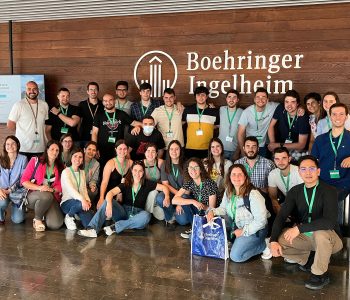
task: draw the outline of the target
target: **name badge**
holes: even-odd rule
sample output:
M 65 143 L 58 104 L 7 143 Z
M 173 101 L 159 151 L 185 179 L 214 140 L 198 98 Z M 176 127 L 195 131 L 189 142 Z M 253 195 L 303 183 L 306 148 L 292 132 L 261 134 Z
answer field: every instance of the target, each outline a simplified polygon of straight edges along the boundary
M 293 141 L 288 139 L 286 139 L 285 142 L 285 144 L 293 143 Z
M 330 178 L 333 179 L 339 179 L 340 177 L 340 175 L 339 170 L 331 170 L 329 171 L 330 175 Z
M 227 136 L 226 137 L 226 141 L 228 142 L 232 142 L 233 141 L 233 137 Z
M 125 183 L 125 179 L 124 176 L 121 180 L 121 183 Z
M 108 141 L 110 143 L 115 143 L 116 139 L 115 137 L 111 136 L 109 136 Z
M 261 136 L 256 136 L 257 140 L 258 140 L 259 144 L 261 144 L 263 140 L 263 137 Z
M 34 139 L 33 143 L 34 141 L 34 144 L 39 144 L 40 142 L 40 140 L 38 139 Z
M 196 135 L 198 136 L 202 136 L 203 134 L 203 130 L 199 129 L 196 131 Z
M 133 214 L 129 214 L 129 218 L 131 218 L 135 216 Z
M 64 134 L 67 134 L 68 132 L 68 128 L 66 127 L 61 127 L 61 128 L 60 132 Z
M 310 237 L 313 235 L 313 232 L 304 232 L 304 235 Z
M 166 131 L 166 137 L 169 138 L 173 138 L 173 136 L 174 136 L 172 131 L 168 131 L 167 133 Z

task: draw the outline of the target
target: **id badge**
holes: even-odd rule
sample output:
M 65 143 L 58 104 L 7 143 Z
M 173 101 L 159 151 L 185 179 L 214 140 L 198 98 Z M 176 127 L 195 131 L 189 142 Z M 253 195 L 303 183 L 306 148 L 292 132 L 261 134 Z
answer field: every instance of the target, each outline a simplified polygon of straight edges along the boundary
M 196 131 L 196 135 L 198 136 L 202 136 L 203 134 L 203 130 L 199 129 Z
M 263 140 L 263 137 L 261 136 L 256 136 L 257 140 L 258 140 L 259 144 L 261 144 Z
M 40 140 L 38 139 L 34 139 L 34 144 L 39 144 L 40 142 Z
M 310 237 L 313 235 L 313 232 L 304 232 L 304 235 Z
M 293 141 L 288 139 L 286 139 L 285 142 L 285 144 L 293 143 Z
M 133 214 L 129 214 L 129 218 L 131 218 L 135 216 Z
M 233 137 L 227 136 L 226 137 L 226 141 L 228 142 L 232 142 L 233 141 Z
M 115 137 L 111 136 L 109 136 L 108 141 L 110 143 L 115 143 L 116 139 Z
M 330 178 L 333 179 L 339 179 L 340 177 L 340 175 L 339 170 L 331 170 L 329 171 L 330 175 Z
M 173 132 L 172 131 L 168 131 L 167 133 L 166 131 L 166 137 L 169 138 L 173 138 Z
M 125 183 L 125 178 L 124 176 L 121 180 L 121 183 Z
M 61 127 L 61 131 L 60 132 L 64 134 L 67 134 L 68 132 L 68 128 L 66 127 Z

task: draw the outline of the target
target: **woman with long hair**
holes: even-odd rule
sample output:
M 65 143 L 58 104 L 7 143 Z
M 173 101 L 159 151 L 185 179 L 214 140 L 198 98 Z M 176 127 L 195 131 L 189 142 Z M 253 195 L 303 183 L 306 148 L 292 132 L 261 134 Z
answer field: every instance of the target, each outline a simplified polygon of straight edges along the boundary
M 181 209 L 177 210 L 177 214 L 175 216 L 177 222 L 181 225 L 191 224 L 193 220 L 193 216 L 196 214 L 204 214 L 207 209 L 216 207 L 218 190 L 216 183 L 211 179 L 206 171 L 202 162 L 200 159 L 195 157 L 196 158 L 191 158 L 187 161 L 184 174 L 184 183 L 172 200 L 173 205 L 180 205 Z M 180 235 L 184 238 L 190 238 L 191 229 Z
M 92 218 L 93 214 L 90 210 L 91 206 L 91 202 L 88 193 L 85 174 L 83 167 L 84 163 L 84 154 L 82 149 L 78 148 L 74 148 L 71 152 L 71 161 L 62 172 L 61 177 L 62 192 L 61 209 L 65 215 L 66 213 L 64 221 L 68 230 L 76 230 L 77 228 L 75 221 L 75 215 L 78 215 L 84 228 L 87 227 Z
M 306 106 L 307 111 L 309 115 L 309 122 L 312 134 L 310 136 L 309 146 L 309 150 L 307 151 L 311 152 L 312 146 L 317 135 L 317 125 L 319 120 L 320 120 L 324 117 L 325 113 L 322 106 L 321 105 L 322 99 L 320 94 L 318 93 L 312 92 L 307 94 L 304 98 L 304 102 Z
M 11 135 L 6 137 L 3 146 L 3 152 L 0 156 L 0 225 L 5 225 L 5 212 L 10 202 L 11 202 L 11 216 L 12 222 L 16 223 L 20 223 L 24 221 L 24 210 L 22 209 L 15 203 L 11 200 L 17 193 L 20 197 L 24 193 L 24 189 L 20 183 L 20 179 L 25 168 L 27 164 L 27 160 L 26 156 L 19 154 L 20 147 L 20 143 L 16 136 Z
M 45 231 L 47 225 L 48 229 L 57 229 L 61 227 L 63 223 L 63 216 L 59 204 L 61 199 L 60 194 L 62 190 L 61 187 L 60 175 L 64 167 L 61 160 L 62 145 L 53 139 L 47 143 L 44 154 L 38 159 L 34 157 L 30 160 L 22 176 L 21 181 L 22 185 L 29 190 L 27 198 L 28 200 L 28 208 L 34 209 L 34 213 L 33 226 L 36 231 Z M 45 219 L 46 226 L 43 222 L 43 219 Z M 34 182 L 31 179 L 33 174 Z M 38 165 L 36 169 L 36 164 Z
M 60 139 L 60 142 L 62 146 L 61 160 L 65 167 L 68 164 L 70 164 L 70 159 L 72 148 L 73 150 L 74 142 L 71 133 L 65 133 L 67 134 L 63 134 Z
M 256 255 L 263 253 L 262 259 L 270 259 L 272 256 L 265 239 L 268 232 L 268 212 L 265 206 L 265 200 L 258 190 L 251 183 L 247 172 L 244 166 L 240 164 L 233 164 L 230 168 L 225 181 L 226 189 L 220 207 L 211 209 L 207 214 L 207 220 L 210 221 L 217 215 L 223 216 L 228 215 L 229 223 L 231 230 L 231 236 L 234 240 L 231 250 L 230 255 L 231 260 L 238 262 L 243 262 Z
M 127 229 L 142 229 L 147 226 L 151 218 L 151 214 L 145 210 L 146 200 L 149 193 L 155 189 L 164 193 L 168 202 L 169 200 L 169 191 L 167 187 L 161 184 L 146 179 L 145 174 L 145 167 L 143 162 L 135 161 L 131 167 L 131 171 L 126 175 L 125 182 L 120 184 L 106 194 L 106 199 L 89 224 L 89 229 L 78 231 L 78 234 L 87 237 L 96 237 L 102 227 L 106 217 L 111 218 L 116 223 L 113 225 L 104 227 L 104 230 L 107 235 L 113 234 L 114 232 L 119 233 Z M 119 194 L 122 194 L 122 203 L 120 204 L 113 198 Z
M 87 189 L 89 197 L 90 198 L 92 207 L 96 207 L 96 201 L 98 193 L 98 187 L 100 170 L 100 166 L 99 162 L 95 158 L 97 152 L 98 146 L 97 148 L 97 143 L 93 141 L 86 142 L 84 149 L 84 167 L 86 182 Z

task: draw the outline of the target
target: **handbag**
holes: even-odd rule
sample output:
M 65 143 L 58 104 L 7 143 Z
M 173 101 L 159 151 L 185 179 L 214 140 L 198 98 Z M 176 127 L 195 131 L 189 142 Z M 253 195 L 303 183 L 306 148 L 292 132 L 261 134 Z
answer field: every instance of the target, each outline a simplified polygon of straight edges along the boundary
M 205 216 L 194 215 L 192 226 L 191 245 L 191 252 L 193 255 L 204 256 L 213 258 L 217 258 L 226 260 L 229 256 L 228 251 L 228 246 L 227 235 L 226 231 L 225 220 L 219 217 L 215 217 L 208 223 Z

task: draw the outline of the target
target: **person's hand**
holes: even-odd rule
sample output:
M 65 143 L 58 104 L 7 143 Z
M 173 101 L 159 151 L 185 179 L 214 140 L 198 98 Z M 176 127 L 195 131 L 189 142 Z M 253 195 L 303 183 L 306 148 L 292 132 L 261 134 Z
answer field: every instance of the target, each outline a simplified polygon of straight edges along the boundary
M 131 134 L 136 136 L 137 134 L 138 136 L 141 130 L 141 127 L 137 126 L 135 127 L 131 130 Z
M 179 215 L 183 214 L 184 212 L 184 211 L 181 205 L 177 205 L 176 208 L 176 214 Z
M 42 192 L 53 192 L 53 189 L 50 187 L 46 185 L 41 185 L 43 186 L 39 186 L 39 191 Z
M 7 197 L 7 195 L 4 189 L 0 189 L 0 200 L 5 200 Z
M 206 216 L 207 220 L 207 222 L 210 222 L 214 217 L 214 212 L 213 211 L 209 211 Z
M 99 150 L 97 150 L 95 156 L 96 159 L 99 159 L 100 158 L 100 154 Z
M 112 216 L 112 205 L 111 203 L 107 203 L 106 207 L 105 214 L 107 218 L 111 218 Z
M 163 206 L 165 207 L 169 207 L 171 203 L 170 198 L 166 196 L 163 201 Z
M 215 108 L 215 107 L 214 103 L 210 103 L 208 104 L 209 108 Z
M 55 115 L 57 116 L 59 114 L 60 110 L 58 108 L 54 107 L 52 107 L 50 111 Z
M 243 229 L 236 229 L 235 231 L 234 229 L 234 233 L 236 237 L 237 238 L 243 235 Z
M 292 243 L 295 237 L 296 238 L 300 233 L 299 228 L 297 226 L 293 226 L 295 227 L 288 229 L 284 234 L 284 238 L 288 241 L 291 245 Z
M 341 167 L 344 168 L 350 168 L 350 157 L 348 157 L 344 159 L 343 160 L 341 163 Z
M 91 202 L 87 200 L 82 200 L 82 207 L 84 211 L 88 211 L 89 210 L 91 206 Z
M 103 197 L 102 199 L 101 197 L 98 202 L 96 207 L 97 207 L 98 210 L 102 205 L 104 201 Z
M 205 209 L 204 203 L 203 205 L 201 202 L 195 200 L 194 199 L 192 204 L 199 210 L 201 210 Z
M 273 152 L 276 148 L 280 147 L 280 144 L 278 143 L 269 143 L 268 146 L 269 151 Z
M 179 113 L 182 114 L 185 108 L 182 104 L 181 102 L 177 102 L 176 104 L 176 108 Z
M 274 257 L 278 257 L 283 255 L 282 253 L 282 249 L 281 245 L 277 242 L 271 242 L 270 245 L 270 249 L 273 256 Z
M 304 107 L 300 106 L 299 106 L 297 110 L 297 116 L 300 117 L 304 116 L 305 112 L 305 111 Z

